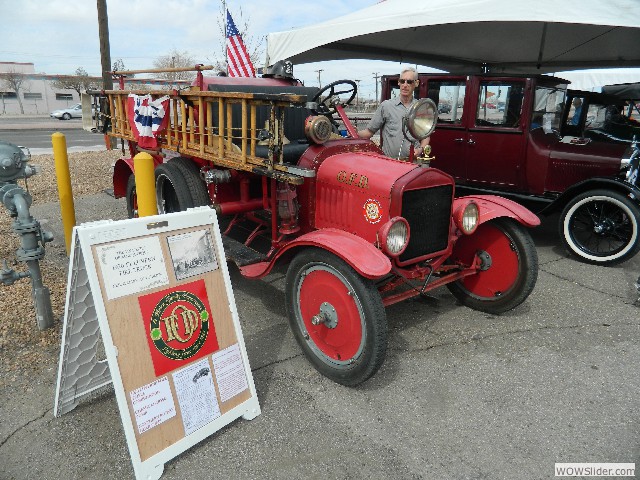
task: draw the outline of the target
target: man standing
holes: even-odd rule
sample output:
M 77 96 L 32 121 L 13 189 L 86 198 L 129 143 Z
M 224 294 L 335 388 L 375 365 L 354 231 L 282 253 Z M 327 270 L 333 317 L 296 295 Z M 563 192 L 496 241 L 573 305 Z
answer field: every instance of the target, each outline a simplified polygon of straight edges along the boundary
M 577 97 L 575 97 L 572 102 L 572 103 L 574 107 L 574 113 L 570 123 L 573 125 L 578 125 L 580 120 L 581 113 L 582 107 L 582 99 Z
M 414 97 L 414 91 L 418 84 L 418 75 L 415 69 L 410 66 L 401 71 L 399 82 L 400 92 L 399 98 L 385 100 L 380 105 L 365 129 L 358 131 L 359 137 L 369 139 L 379 130 L 381 130 L 381 141 L 384 154 L 389 157 L 402 160 L 408 160 L 411 142 L 416 146 L 415 156 L 422 156 L 425 148 L 429 143 L 429 137 L 421 141 L 419 147 L 416 141 L 412 142 L 405 139 L 402 130 L 403 122 L 412 104 L 417 101 Z

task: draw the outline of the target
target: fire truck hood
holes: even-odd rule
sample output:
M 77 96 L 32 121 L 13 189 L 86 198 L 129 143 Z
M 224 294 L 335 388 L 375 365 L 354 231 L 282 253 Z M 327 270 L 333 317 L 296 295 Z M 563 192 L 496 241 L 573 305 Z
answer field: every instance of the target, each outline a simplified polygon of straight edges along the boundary
M 348 187 L 359 189 L 369 189 L 381 192 L 390 192 L 397 179 L 417 168 L 422 168 L 415 164 L 403 161 L 394 160 L 379 154 L 371 153 L 350 153 L 337 154 L 324 160 L 318 170 L 317 177 L 318 181 L 332 184 L 341 183 Z

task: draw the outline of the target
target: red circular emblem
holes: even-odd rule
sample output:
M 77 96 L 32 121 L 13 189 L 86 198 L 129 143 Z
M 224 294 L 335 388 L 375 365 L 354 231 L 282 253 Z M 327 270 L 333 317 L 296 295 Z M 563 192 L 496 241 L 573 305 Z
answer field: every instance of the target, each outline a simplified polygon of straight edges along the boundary
M 377 223 L 381 220 L 383 213 L 382 207 L 379 201 L 374 199 L 368 199 L 365 203 L 363 209 L 363 213 L 365 218 L 369 223 L 373 224 Z

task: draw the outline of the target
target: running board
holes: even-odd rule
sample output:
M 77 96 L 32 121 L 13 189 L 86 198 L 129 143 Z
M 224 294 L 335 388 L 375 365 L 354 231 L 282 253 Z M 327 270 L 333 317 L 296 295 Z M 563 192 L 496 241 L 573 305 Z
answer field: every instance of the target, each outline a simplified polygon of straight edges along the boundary
M 223 235 L 222 239 L 225 252 L 227 258 L 235 263 L 238 267 L 242 267 L 266 261 L 267 259 L 266 255 L 262 254 L 238 241 Z

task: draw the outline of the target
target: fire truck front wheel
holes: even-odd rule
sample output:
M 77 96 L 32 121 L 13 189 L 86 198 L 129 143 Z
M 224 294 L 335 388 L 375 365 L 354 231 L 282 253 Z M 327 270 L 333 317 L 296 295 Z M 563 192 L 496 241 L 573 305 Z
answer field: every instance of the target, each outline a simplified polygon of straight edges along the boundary
M 354 386 L 363 382 L 375 374 L 382 364 L 386 355 L 387 337 L 386 313 L 379 292 L 373 282 L 358 275 L 355 270 L 340 258 L 322 249 L 308 248 L 297 255 L 290 264 L 286 277 L 286 304 L 289 321 L 295 337 L 308 359 L 319 372 L 336 382 L 348 386 Z
M 533 289 L 537 280 L 538 270 L 538 257 L 532 238 L 524 227 L 513 219 L 499 218 L 480 225 L 472 235 L 460 237 L 449 260 L 469 266 L 477 254 L 482 264 L 477 273 L 446 285 L 452 294 L 463 304 L 473 309 L 493 314 L 500 314 L 515 308 L 527 298 Z

